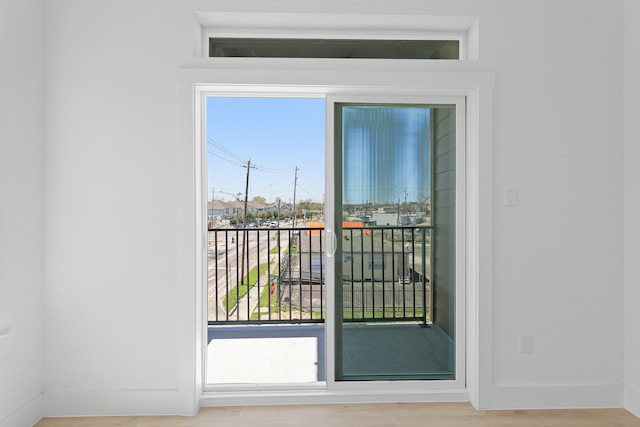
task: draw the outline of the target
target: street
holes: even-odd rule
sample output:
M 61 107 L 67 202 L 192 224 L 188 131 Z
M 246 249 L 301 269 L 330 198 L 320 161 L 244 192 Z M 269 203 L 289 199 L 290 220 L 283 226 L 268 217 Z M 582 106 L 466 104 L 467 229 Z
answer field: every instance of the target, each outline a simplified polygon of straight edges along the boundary
M 228 293 L 236 292 L 235 288 L 240 283 L 242 275 L 247 277 L 252 269 L 260 264 L 268 263 L 272 259 L 278 257 L 277 246 L 280 245 L 281 254 L 289 243 L 288 234 L 277 229 L 220 229 L 209 232 L 208 269 L 208 315 L 210 320 L 224 320 L 228 317 L 237 320 L 248 320 L 255 306 L 259 300 L 259 292 L 264 286 L 269 284 L 267 269 L 260 271 L 259 287 L 255 286 L 250 293 L 238 302 L 237 307 L 229 307 L 228 314 L 223 302 Z M 269 267 L 271 274 L 275 274 L 272 269 L 277 269 L 277 262 Z

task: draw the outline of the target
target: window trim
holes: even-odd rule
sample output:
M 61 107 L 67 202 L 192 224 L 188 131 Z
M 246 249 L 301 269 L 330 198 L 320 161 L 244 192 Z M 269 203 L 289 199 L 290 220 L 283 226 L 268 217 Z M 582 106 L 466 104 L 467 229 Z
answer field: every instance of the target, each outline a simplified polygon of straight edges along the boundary
M 357 14 L 358 15 L 322 13 L 311 14 L 305 13 L 286 13 L 212 12 L 195 12 L 197 25 L 196 56 L 209 57 L 209 37 L 258 38 L 327 38 L 331 39 L 434 40 L 458 40 L 460 44 L 459 49 L 459 60 L 479 60 L 479 17 L 469 16 L 405 15 Z
M 180 253 L 193 254 L 184 259 L 185 267 L 190 264 L 196 267 L 192 289 L 181 298 L 180 309 L 184 314 L 180 329 L 192 344 L 191 349 L 183 348 L 181 356 L 183 386 L 194 391 L 196 407 L 255 403 L 272 404 L 362 402 L 381 402 L 391 398 L 395 401 L 452 401 L 470 401 L 475 408 L 487 407 L 497 390 L 492 381 L 492 319 L 491 314 L 492 280 L 492 172 L 491 165 L 493 90 L 496 74 L 484 72 L 438 72 L 428 71 L 417 73 L 409 71 L 382 72 L 354 84 L 343 71 L 330 69 L 318 74 L 314 73 L 301 75 L 293 65 L 277 71 L 278 79 L 260 69 L 246 70 L 232 67 L 214 70 L 205 68 L 184 68 L 179 71 L 180 134 L 183 141 L 192 141 L 191 145 L 182 143 L 178 159 L 181 180 L 191 180 L 192 195 L 184 198 L 185 208 L 192 212 L 193 225 L 182 230 L 187 233 L 190 227 L 193 231 L 192 238 L 184 240 Z M 203 94 L 213 91 L 218 95 L 238 96 L 242 94 L 261 95 L 278 93 L 285 97 L 294 94 L 319 97 L 324 93 L 347 92 L 362 93 L 370 86 L 379 87 L 391 94 L 440 95 L 445 92 L 466 96 L 467 174 L 467 250 L 465 279 L 467 294 L 467 382 L 465 390 L 437 391 L 395 391 L 393 395 L 362 390 L 355 392 L 344 391 L 330 392 L 321 389 L 301 391 L 297 393 L 274 390 L 253 394 L 231 390 L 222 393 L 206 391 L 203 385 L 203 357 L 206 347 L 206 293 L 202 284 L 202 260 L 206 255 L 206 231 L 201 223 L 206 206 L 202 202 L 202 150 L 201 107 Z M 296 82 L 290 85 L 282 84 L 282 80 Z

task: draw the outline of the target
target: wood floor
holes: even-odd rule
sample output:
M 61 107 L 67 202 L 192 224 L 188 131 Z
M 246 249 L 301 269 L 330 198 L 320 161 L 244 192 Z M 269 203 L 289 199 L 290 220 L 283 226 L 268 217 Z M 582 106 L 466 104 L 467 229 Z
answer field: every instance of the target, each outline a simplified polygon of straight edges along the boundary
M 156 417 L 101 417 L 79 418 L 54 418 L 44 419 L 37 423 L 36 427 L 213 427 L 219 426 L 232 427 L 353 427 L 357 426 L 370 427 L 416 426 L 445 427 L 471 426 L 475 427 L 562 426 L 591 427 L 640 426 L 640 419 L 622 409 L 539 410 L 477 411 L 468 403 L 400 403 L 392 404 L 302 405 L 298 406 L 257 406 L 214 408 L 202 408 L 195 417 L 162 416 Z

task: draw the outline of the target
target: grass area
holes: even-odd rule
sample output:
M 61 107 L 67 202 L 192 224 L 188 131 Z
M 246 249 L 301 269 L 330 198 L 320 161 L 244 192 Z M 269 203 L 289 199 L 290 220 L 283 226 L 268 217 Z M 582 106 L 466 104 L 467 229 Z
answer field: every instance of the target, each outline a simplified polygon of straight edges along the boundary
M 278 282 L 276 279 L 275 283 L 275 287 L 273 295 L 270 295 L 270 289 L 271 281 L 268 286 L 265 286 L 260 296 L 260 299 L 257 307 L 259 307 L 259 314 L 258 312 L 258 308 L 255 309 L 251 316 L 251 320 L 268 319 L 269 317 L 269 312 L 271 312 L 271 319 L 277 319 L 278 307 L 277 301 L 278 289 Z M 269 307 L 270 303 L 271 301 L 271 307 Z
M 282 305 L 279 310 L 283 313 L 287 313 L 287 315 L 282 317 L 288 320 L 290 311 L 293 315 L 295 314 L 299 316 L 304 313 L 305 314 L 311 313 L 311 316 L 306 316 L 303 318 L 319 319 L 323 319 L 325 312 L 320 310 L 312 310 L 311 312 L 307 309 L 300 310 L 299 307 L 290 307 L 286 305 Z M 296 318 L 298 317 L 293 317 Z
M 271 313 L 270 320 L 276 320 L 280 318 L 284 320 L 295 319 L 300 318 L 303 313 L 310 313 L 306 309 L 302 313 L 295 307 L 292 311 L 288 305 L 279 305 L 278 301 L 279 285 L 276 279 L 274 293 L 269 296 L 269 286 L 265 286 L 260 297 L 260 301 L 258 305 L 259 309 L 259 314 L 257 307 L 251 315 L 251 320 L 269 320 L 269 313 Z M 310 319 L 322 319 L 324 313 L 319 310 L 312 310 Z M 308 316 L 304 316 L 304 318 L 309 318 Z
M 239 284 L 230 289 L 228 294 L 224 298 L 222 302 L 223 307 L 228 311 L 237 305 L 238 301 L 246 295 L 256 284 L 260 275 L 267 271 L 268 263 L 263 263 L 252 268 L 248 275 L 244 277 L 242 283 Z
M 277 245 L 275 246 L 271 249 L 269 253 L 272 254 L 278 254 L 280 249 L 281 248 Z

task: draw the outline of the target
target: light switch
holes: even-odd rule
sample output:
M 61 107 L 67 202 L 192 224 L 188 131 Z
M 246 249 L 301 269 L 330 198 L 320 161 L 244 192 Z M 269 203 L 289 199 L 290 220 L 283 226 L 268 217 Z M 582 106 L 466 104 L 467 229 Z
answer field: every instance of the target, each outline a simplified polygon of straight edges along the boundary
M 514 187 L 504 187 L 504 206 L 512 207 L 517 205 L 517 189 Z

